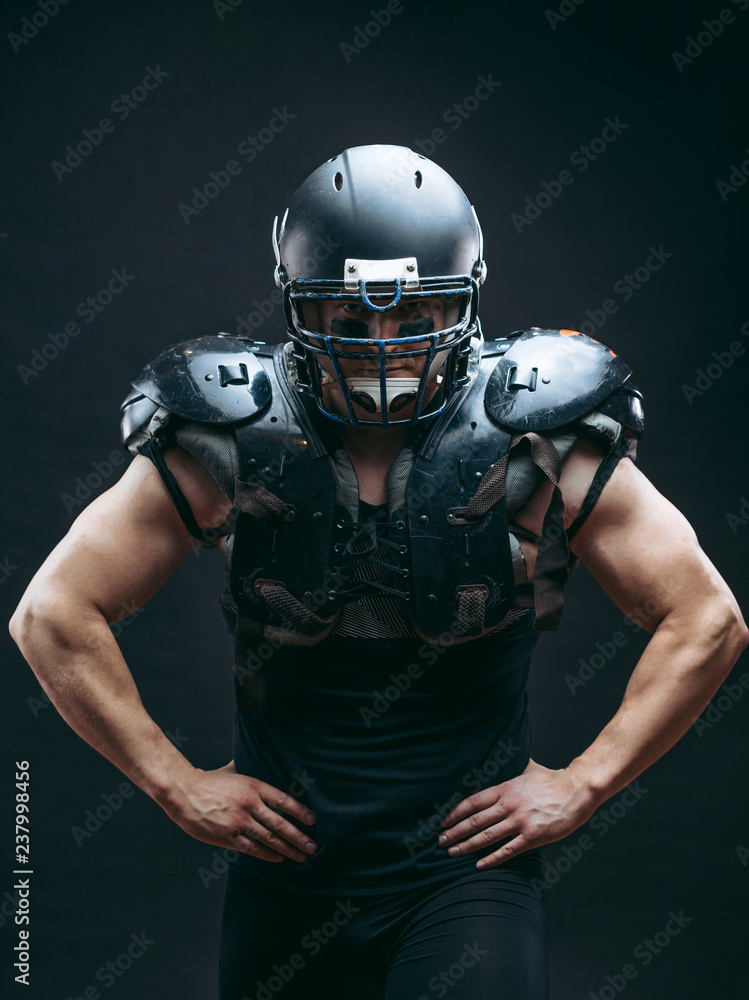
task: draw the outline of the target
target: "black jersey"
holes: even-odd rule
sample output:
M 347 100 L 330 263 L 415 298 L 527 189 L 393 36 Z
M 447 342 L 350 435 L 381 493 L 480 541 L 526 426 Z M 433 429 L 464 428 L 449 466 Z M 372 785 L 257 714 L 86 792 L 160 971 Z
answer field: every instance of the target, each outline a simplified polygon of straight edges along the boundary
M 539 634 L 533 630 L 533 612 L 527 612 L 503 629 L 470 642 L 441 647 L 415 639 L 379 639 L 332 636 L 314 647 L 283 647 L 266 662 L 266 711 L 236 716 L 235 761 L 237 770 L 272 784 L 311 806 L 318 823 L 310 831 L 318 850 L 301 863 L 287 859 L 274 864 L 242 853 L 236 863 L 257 876 L 287 886 L 328 893 L 407 889 L 454 874 L 471 873 L 482 852 L 455 859 L 437 844 L 440 820 L 460 800 L 481 789 L 512 778 L 525 770 L 531 750 L 526 687 L 531 655 Z

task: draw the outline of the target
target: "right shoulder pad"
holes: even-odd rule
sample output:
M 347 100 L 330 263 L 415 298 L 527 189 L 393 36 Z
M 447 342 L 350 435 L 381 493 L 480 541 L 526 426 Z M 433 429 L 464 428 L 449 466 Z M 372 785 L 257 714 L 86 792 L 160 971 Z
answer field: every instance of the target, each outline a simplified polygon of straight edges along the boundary
M 272 394 L 270 378 L 248 342 L 239 339 L 217 336 L 205 336 L 170 346 L 144 368 L 131 384 L 143 397 L 185 420 L 211 424 L 236 423 L 258 414 L 269 405 Z

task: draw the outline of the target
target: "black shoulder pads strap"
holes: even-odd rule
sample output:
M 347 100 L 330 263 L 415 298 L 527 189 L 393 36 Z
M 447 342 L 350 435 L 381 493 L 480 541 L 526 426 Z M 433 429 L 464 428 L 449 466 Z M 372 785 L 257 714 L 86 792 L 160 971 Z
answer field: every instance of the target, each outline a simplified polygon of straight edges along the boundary
M 640 394 L 630 380 L 632 372 L 628 365 L 603 344 L 582 334 L 568 330 L 545 330 L 534 328 L 523 333 L 499 359 L 488 381 L 484 399 L 487 412 L 500 425 L 519 431 L 544 431 L 565 425 L 583 416 L 620 388 L 639 402 Z M 618 420 L 618 410 L 609 414 Z
M 240 339 L 217 336 L 205 336 L 173 345 L 146 366 L 132 384 L 143 396 L 186 420 L 214 424 L 239 422 L 261 412 L 271 401 L 271 383 L 261 363 L 256 357 L 250 344 Z

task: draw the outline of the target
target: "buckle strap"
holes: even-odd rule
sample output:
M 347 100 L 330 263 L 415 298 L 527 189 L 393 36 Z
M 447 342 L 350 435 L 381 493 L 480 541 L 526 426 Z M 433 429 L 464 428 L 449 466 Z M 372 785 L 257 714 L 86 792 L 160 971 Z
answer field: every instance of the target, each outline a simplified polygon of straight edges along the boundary
M 296 511 L 293 505 L 286 504 L 277 496 L 258 484 L 243 481 L 239 476 L 235 476 L 235 484 L 234 505 L 242 512 L 260 519 L 290 521 L 294 518 Z
M 484 585 L 466 585 L 456 588 L 456 596 L 458 600 L 458 605 L 453 624 L 452 629 L 456 636 L 480 636 L 483 632 L 486 603 L 489 596 L 489 589 Z
M 255 584 L 255 591 L 282 620 L 284 624 L 291 625 L 293 629 L 307 636 L 314 636 L 333 625 L 336 615 L 326 619 L 321 618 L 309 609 L 292 595 L 282 584 L 276 581 L 257 580 Z

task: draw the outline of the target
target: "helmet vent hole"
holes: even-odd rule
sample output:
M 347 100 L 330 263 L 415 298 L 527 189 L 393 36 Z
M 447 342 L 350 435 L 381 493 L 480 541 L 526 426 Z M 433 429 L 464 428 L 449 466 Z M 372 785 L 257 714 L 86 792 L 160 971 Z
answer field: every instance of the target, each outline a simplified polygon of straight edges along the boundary
M 416 171 L 414 175 L 414 180 L 416 188 L 421 188 L 422 184 L 422 175 L 420 171 Z
M 341 173 L 337 172 L 334 178 L 334 183 L 336 190 L 341 191 L 343 184 L 343 177 Z

